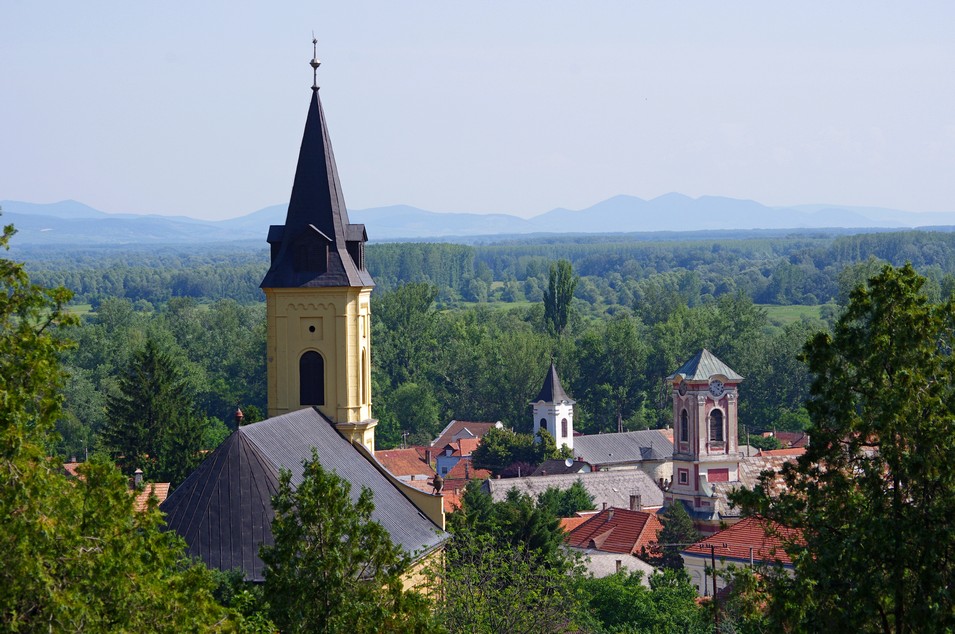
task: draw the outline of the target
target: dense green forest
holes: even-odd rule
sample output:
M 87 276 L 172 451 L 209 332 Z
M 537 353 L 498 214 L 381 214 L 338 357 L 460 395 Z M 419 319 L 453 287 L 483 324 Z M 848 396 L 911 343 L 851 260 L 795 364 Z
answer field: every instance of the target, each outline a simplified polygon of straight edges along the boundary
M 808 393 L 807 373 L 796 357 L 809 336 L 833 323 L 853 287 L 878 271 L 880 264 L 912 262 L 928 279 L 927 290 L 932 300 L 950 296 L 955 288 L 955 234 L 910 231 L 856 235 L 799 234 L 790 236 L 652 240 L 622 236 L 560 237 L 494 244 L 392 243 L 370 245 L 367 260 L 378 285 L 373 297 L 373 377 L 379 448 L 431 440 L 449 419 L 498 420 L 522 432 L 531 428 L 528 402 L 536 392 L 552 358 L 577 404 L 576 429 L 591 433 L 667 425 L 671 416 L 664 378 L 704 346 L 747 378 L 741 387 L 740 420 L 750 431 L 803 428 L 807 419 L 802 404 Z M 171 359 L 186 399 L 182 405 L 201 432 L 192 442 L 209 450 L 230 430 L 237 406 L 246 413 L 244 423 L 259 419 L 265 410 L 265 338 L 263 296 L 258 287 L 268 261 L 266 250 L 246 244 L 195 249 L 20 251 L 32 278 L 43 286 L 63 285 L 75 292 L 74 302 L 91 306 L 69 334 L 79 345 L 63 354 L 69 377 L 58 452 L 65 456 L 107 449 L 102 439 L 111 410 L 123 398 L 122 379 L 149 344 Z M 783 326 L 771 322 L 763 305 L 811 305 L 817 318 L 803 318 Z M 556 327 L 550 301 L 554 274 L 573 282 L 561 325 Z

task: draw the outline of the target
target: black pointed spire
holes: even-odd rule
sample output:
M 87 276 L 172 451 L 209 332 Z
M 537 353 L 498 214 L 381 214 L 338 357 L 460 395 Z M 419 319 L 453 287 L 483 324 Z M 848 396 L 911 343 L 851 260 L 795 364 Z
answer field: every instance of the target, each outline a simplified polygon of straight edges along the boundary
M 318 287 L 370 287 L 375 285 L 365 267 L 364 244 L 367 240 L 364 225 L 350 224 L 344 200 L 316 80 L 313 88 L 285 225 L 270 226 L 268 241 L 272 248 L 271 266 L 262 283 L 261 288 Z M 315 71 L 320 63 L 314 57 L 310 63 Z
M 543 385 L 539 393 L 532 403 L 542 402 L 549 403 L 555 403 L 564 402 L 573 403 L 572 399 L 567 395 L 562 386 L 554 364 L 552 361 Z

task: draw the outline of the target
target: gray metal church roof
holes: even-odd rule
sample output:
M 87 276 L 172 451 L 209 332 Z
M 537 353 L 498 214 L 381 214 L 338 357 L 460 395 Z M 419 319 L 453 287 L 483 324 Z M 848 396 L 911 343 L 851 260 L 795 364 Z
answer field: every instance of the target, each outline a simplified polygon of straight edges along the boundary
M 188 545 L 188 554 L 202 559 L 208 566 L 226 570 L 238 567 L 244 570 L 248 580 L 263 580 L 264 565 L 257 555 L 261 544 L 272 544 L 271 523 L 274 516 L 270 498 L 278 490 L 278 475 L 281 468 L 290 469 L 294 486 L 301 482 L 303 461 L 311 458 L 311 447 L 316 448 L 323 467 L 336 473 L 351 484 L 351 496 L 356 501 L 364 486 L 373 491 L 375 508 L 372 517 L 386 529 L 394 542 L 410 555 L 422 554 L 441 544 L 449 536 L 427 518 L 316 409 L 308 408 L 239 428 L 190 475 L 160 507 L 167 515 L 167 527 L 183 536 Z
M 592 465 L 611 465 L 617 463 L 628 463 L 649 460 L 668 460 L 672 458 L 673 450 L 673 443 L 658 430 L 642 430 L 627 432 L 579 436 L 574 438 L 574 454 Z
M 711 377 L 720 375 L 731 381 L 742 381 L 743 377 L 738 374 L 705 348 L 699 353 L 682 365 L 677 371 L 666 378 L 671 381 L 680 375 L 683 380 L 700 381 L 707 380 Z
M 268 241 L 272 246 L 271 266 L 261 284 L 262 288 L 322 287 L 373 287 L 374 283 L 364 264 L 363 246 L 367 238 L 364 225 L 350 224 L 324 115 L 316 87 L 312 94 L 285 224 L 270 227 Z

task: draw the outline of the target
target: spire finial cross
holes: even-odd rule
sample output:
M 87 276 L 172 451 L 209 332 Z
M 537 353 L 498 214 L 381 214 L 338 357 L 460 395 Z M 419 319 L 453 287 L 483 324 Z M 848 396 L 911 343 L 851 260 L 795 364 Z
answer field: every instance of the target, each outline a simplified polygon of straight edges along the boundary
M 310 66 L 312 67 L 313 71 L 313 84 L 312 89 L 317 91 L 319 87 L 317 83 L 317 70 L 321 64 L 317 57 L 317 40 L 314 36 L 314 31 L 313 34 L 313 57 L 310 62 Z

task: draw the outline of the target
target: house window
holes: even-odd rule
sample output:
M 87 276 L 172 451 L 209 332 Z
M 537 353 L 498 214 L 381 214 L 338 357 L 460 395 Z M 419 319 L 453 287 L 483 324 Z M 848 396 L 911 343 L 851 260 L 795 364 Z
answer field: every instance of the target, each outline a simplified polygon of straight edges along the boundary
M 679 437 L 680 441 L 685 442 L 689 442 L 688 423 L 688 413 L 686 409 L 683 409 L 680 416 L 680 428 Z
M 714 442 L 724 442 L 724 423 L 722 411 L 714 408 L 711 412 L 709 421 L 710 425 L 710 440 Z
M 540 420 L 539 427 L 540 425 L 540 430 L 545 431 L 547 430 L 547 422 L 546 418 L 541 418 Z
M 564 417 L 561 422 L 562 437 L 567 437 L 568 435 L 568 420 Z
M 314 351 L 306 351 L 299 360 L 300 405 L 324 405 L 325 386 L 324 361 L 321 355 Z
M 688 484 L 688 470 L 684 469 L 679 469 L 678 472 L 679 483 L 684 485 Z

